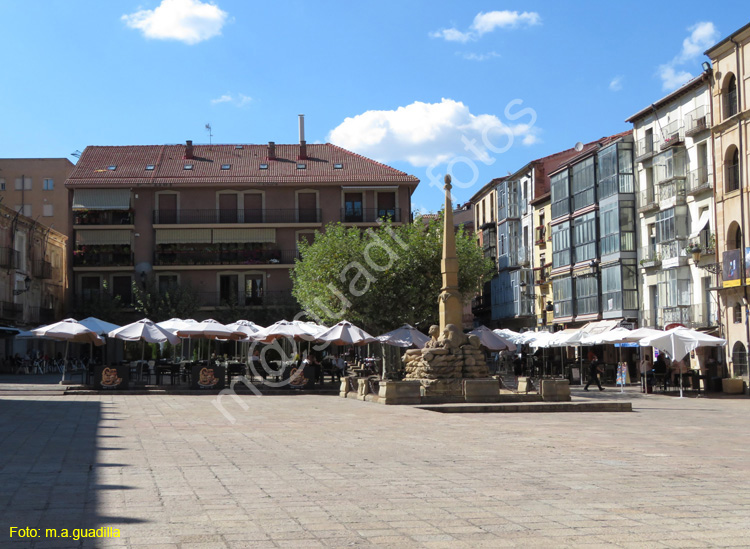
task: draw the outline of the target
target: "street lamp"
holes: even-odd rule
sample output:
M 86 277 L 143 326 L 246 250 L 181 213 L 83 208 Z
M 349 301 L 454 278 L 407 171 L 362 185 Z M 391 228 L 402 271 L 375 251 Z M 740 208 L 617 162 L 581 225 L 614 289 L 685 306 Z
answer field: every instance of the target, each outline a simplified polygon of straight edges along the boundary
M 16 296 L 20 295 L 29 291 L 31 286 L 31 282 L 32 282 L 28 275 L 26 276 L 24 280 L 24 288 L 22 289 L 18 289 L 13 291 L 14 295 Z

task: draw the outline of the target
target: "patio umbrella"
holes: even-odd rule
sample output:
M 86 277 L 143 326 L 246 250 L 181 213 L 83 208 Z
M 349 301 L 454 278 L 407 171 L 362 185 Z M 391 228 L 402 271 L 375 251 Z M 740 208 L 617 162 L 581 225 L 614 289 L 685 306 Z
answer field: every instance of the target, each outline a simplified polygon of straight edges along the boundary
M 382 343 L 398 347 L 402 347 L 406 348 L 410 347 L 423 348 L 426 343 L 430 341 L 430 337 L 424 334 L 409 324 L 405 324 L 399 328 L 375 338 Z
M 218 322 L 212 319 L 208 319 L 204 321 L 189 324 L 182 328 L 177 330 L 177 335 L 181 337 L 197 337 L 204 338 L 209 340 L 208 351 L 206 351 L 210 360 L 210 341 L 213 339 L 222 339 L 235 340 L 244 338 L 246 336 L 241 331 L 233 330 Z
M 318 334 L 316 338 L 317 341 L 326 342 L 337 345 L 363 345 L 375 341 L 375 338 L 360 328 L 344 320 Z
M 522 338 L 521 339 L 522 334 L 509 329 L 494 329 L 493 332 L 506 340 L 516 344 L 520 343 Z M 526 332 L 529 333 L 536 333 L 534 332 Z
M 510 350 L 515 350 L 517 345 L 500 336 L 485 326 L 480 326 L 468 332 L 468 335 L 476 335 L 480 340 L 481 345 L 491 351 Z
M 82 325 L 100 335 L 106 336 L 112 331 L 120 328 L 120 326 L 94 317 L 88 317 L 78 322 Z
M 658 335 L 647 337 L 639 341 L 639 345 L 654 347 L 669 354 L 672 360 L 682 360 L 692 351 L 700 347 L 709 346 L 723 346 L 727 344 L 725 339 L 719 338 L 694 330 L 682 327 L 678 327 L 670 330 L 665 331 Z M 680 374 L 680 397 L 682 397 L 682 377 Z
M 321 331 L 321 327 L 313 323 L 298 321 L 291 321 L 281 320 L 265 328 L 259 330 L 251 336 L 253 340 L 264 343 L 270 343 L 278 339 L 283 338 L 296 340 L 315 341 L 317 336 Z
M 241 332 L 245 335 L 245 340 L 249 340 L 251 336 L 259 331 L 263 327 L 258 325 L 251 321 L 245 320 L 237 320 L 236 322 L 225 325 L 230 329 Z M 235 356 L 237 353 L 237 340 L 235 340 Z
M 63 366 L 62 381 L 65 382 L 65 371 L 68 358 L 69 342 L 82 343 L 92 343 L 97 346 L 104 345 L 104 341 L 98 334 L 82 325 L 74 319 L 69 318 L 52 324 L 37 328 L 31 331 L 37 337 L 42 337 L 66 342 L 65 357 L 65 363 Z
M 179 343 L 180 339 L 175 333 L 159 326 L 148 319 L 145 318 L 138 321 L 116 329 L 108 333 L 108 337 L 116 338 L 126 341 L 142 341 L 152 343 L 161 343 L 168 341 L 173 344 Z
M 168 320 L 156 323 L 160 327 L 173 332 L 176 333 L 181 329 L 186 327 L 197 322 L 193 319 L 187 319 L 173 318 Z M 190 351 L 190 339 L 188 338 L 188 354 L 187 358 L 189 359 Z M 182 355 L 182 348 L 181 353 Z

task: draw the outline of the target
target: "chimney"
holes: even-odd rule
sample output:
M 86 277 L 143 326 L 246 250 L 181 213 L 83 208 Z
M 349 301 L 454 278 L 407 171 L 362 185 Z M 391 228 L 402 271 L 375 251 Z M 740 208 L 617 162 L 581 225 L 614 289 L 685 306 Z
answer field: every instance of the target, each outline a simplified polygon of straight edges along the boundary
M 306 143 L 305 138 L 304 114 L 299 114 L 299 132 L 300 152 L 298 158 L 299 160 L 303 160 L 307 159 Z
M 185 159 L 193 159 L 193 144 L 192 140 L 186 140 Z
M 270 160 L 274 160 L 276 159 L 275 146 L 275 142 L 271 141 L 269 141 L 268 146 L 268 159 Z

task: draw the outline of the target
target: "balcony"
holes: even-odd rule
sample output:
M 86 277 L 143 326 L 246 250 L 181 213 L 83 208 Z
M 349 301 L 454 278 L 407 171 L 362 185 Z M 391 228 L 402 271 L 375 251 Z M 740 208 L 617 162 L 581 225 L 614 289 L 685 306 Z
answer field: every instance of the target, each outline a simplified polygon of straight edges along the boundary
M 201 210 L 153 211 L 153 224 L 220 224 L 299 223 L 321 223 L 321 209 L 310 209 L 300 210 L 296 209 L 234 210 L 205 209 Z
M 243 244 L 221 246 L 217 245 L 161 245 L 160 249 L 154 253 L 154 266 L 160 266 L 226 265 L 292 264 L 299 256 L 297 250 L 285 250 L 247 247 Z
M 667 125 L 667 126 L 663 131 L 664 135 L 664 139 L 660 146 L 661 151 L 672 147 L 684 144 L 684 128 L 680 120 L 676 120 Z
M 658 151 L 653 135 L 651 135 L 640 139 L 636 144 L 636 156 L 635 161 L 638 162 L 642 162 L 642 161 L 652 157 L 654 153 Z
M 626 310 L 634 311 L 639 309 L 638 296 L 638 290 L 621 290 L 623 291 L 606 292 L 602 294 L 602 308 L 603 312 L 623 311 Z
M 688 113 L 685 117 L 685 136 L 690 137 L 695 135 L 703 131 L 710 129 L 710 119 L 708 115 L 706 107 L 701 106 Z
M 129 211 L 119 210 L 109 211 L 87 210 L 79 210 L 73 212 L 73 222 L 75 226 L 88 225 L 132 225 L 134 222 L 134 214 Z
M 340 220 L 344 223 L 372 223 L 389 220 L 393 222 L 401 222 L 401 208 L 386 209 L 380 208 L 367 208 L 351 209 L 342 208 Z
M 56 319 L 54 309 L 50 308 L 34 307 L 30 307 L 29 312 L 30 316 L 29 321 L 36 324 L 49 324 L 54 323 Z
M 662 258 L 661 254 L 657 252 L 656 246 L 649 246 L 641 248 L 640 253 L 640 265 L 644 268 L 652 268 L 657 267 L 661 264 Z
M 200 303 L 202 307 L 243 306 L 254 306 L 271 307 L 275 306 L 294 307 L 298 306 L 297 302 L 289 290 L 283 291 L 264 291 L 262 290 L 254 293 L 214 292 L 199 292 L 198 294 Z
M 685 250 L 687 243 L 687 239 L 683 238 L 679 238 L 670 241 L 659 243 L 658 252 L 661 257 L 662 262 L 664 262 L 677 259 L 680 266 L 687 264 L 687 253 Z
M 519 295 L 518 308 L 517 316 L 522 317 L 535 316 L 535 295 L 532 290 L 532 292 L 522 290 Z
M 708 302 L 703 304 L 691 305 L 669 306 L 661 308 L 661 327 L 676 323 L 691 328 L 705 328 L 718 325 L 718 317 L 716 305 Z
M 73 267 L 101 267 L 134 266 L 134 259 L 129 246 L 125 245 L 87 245 L 79 246 L 73 253 Z
M 20 252 L 8 247 L 0 247 L 0 268 L 6 268 L 10 269 L 20 267 Z
M 704 166 L 691 171 L 688 176 L 688 181 L 686 191 L 688 195 L 697 195 L 703 192 L 707 192 L 713 190 L 713 181 L 712 183 L 711 173 L 708 172 L 708 168 Z
M 654 192 L 653 188 L 639 193 L 638 212 L 643 213 L 650 211 L 659 209 L 659 204 L 655 193 Z
M 52 266 L 50 262 L 43 260 L 36 260 L 32 262 L 32 277 L 40 279 L 52 279 Z
M 530 259 L 531 251 L 525 247 L 519 245 L 517 253 L 517 265 L 522 267 L 526 267 L 530 265 Z
M 549 284 L 550 282 L 551 265 L 547 265 L 540 268 L 534 270 L 534 284 L 538 286 L 544 286 Z
M 658 187 L 659 195 L 659 202 L 660 208 L 669 208 L 678 205 L 685 204 L 686 200 L 686 179 L 683 177 L 677 176 L 660 183 Z
M 548 228 L 544 224 L 539 226 L 535 227 L 535 245 L 545 247 L 547 242 Z
M 22 321 L 23 313 L 23 305 L 19 303 L 14 303 L 10 302 L 0 301 L 0 319 L 13 322 L 18 322 Z

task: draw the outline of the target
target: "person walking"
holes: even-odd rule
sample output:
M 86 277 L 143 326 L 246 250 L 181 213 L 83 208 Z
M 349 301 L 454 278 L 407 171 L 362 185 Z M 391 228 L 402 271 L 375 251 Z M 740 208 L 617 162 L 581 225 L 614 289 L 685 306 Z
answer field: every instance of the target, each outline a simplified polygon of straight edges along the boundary
M 588 382 L 584 388 L 585 391 L 588 391 L 589 386 L 593 382 L 595 382 L 599 388 L 600 392 L 606 390 L 601 385 L 598 375 L 599 373 L 603 373 L 603 369 L 598 361 L 598 357 L 594 354 L 591 361 L 590 365 L 589 378 Z

